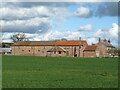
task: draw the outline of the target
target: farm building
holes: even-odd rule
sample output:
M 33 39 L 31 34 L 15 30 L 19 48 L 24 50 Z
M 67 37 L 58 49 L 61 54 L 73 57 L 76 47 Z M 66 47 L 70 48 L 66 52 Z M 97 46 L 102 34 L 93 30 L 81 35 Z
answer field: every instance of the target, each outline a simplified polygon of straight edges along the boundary
M 23 55 L 30 56 L 28 55 L 33 56 L 60 56 L 77 57 L 110 57 L 110 56 L 107 52 L 107 50 L 116 48 L 110 44 L 110 40 L 107 41 L 106 39 L 103 41 L 99 40 L 101 39 L 99 37 L 98 43 L 93 45 L 89 45 L 88 46 L 87 41 L 83 40 L 66 40 L 50 41 L 20 41 L 16 43 L 12 46 L 12 55 Z
M 78 40 L 67 40 L 63 41 L 59 40 L 61 41 L 22 41 L 15 43 L 12 47 L 12 54 L 15 55 L 26 55 L 41 56 L 62 56 L 77 57 L 83 57 L 83 52 L 84 48 L 88 45 L 86 41 Z
M 0 54 L 5 55 L 11 54 L 12 49 L 11 48 L 11 47 L 13 43 L 4 43 L 6 42 L 2 43 L 1 47 L 2 45 L 2 48 L 0 48 Z
M 114 51 L 115 47 L 110 43 L 110 40 L 103 39 L 105 40 L 101 41 L 100 37 L 98 40 L 98 42 L 99 43 L 95 44 L 88 46 L 90 45 L 86 46 L 86 47 L 83 51 L 83 56 L 86 57 L 112 57 L 112 55 L 108 53 L 108 50 L 113 49 Z

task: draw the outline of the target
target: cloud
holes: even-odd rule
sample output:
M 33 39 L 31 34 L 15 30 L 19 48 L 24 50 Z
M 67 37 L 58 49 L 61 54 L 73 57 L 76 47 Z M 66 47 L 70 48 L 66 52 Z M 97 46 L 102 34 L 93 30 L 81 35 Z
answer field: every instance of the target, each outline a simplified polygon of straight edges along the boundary
M 79 32 L 66 31 L 64 32 L 56 31 L 52 31 L 52 30 L 44 34 L 40 34 L 35 36 L 32 40 L 59 40 L 63 38 L 65 38 L 69 40 L 78 39 L 80 37 L 84 37 L 86 36 Z
M 7 8 L 9 7 L 4 7 L 0 9 L 0 13 L 2 13 L 1 22 L 0 24 L 2 24 L 2 31 L 5 32 L 26 32 L 28 33 L 43 32 L 41 33 L 46 32 L 53 27 L 55 27 L 64 23 L 66 19 L 72 16 L 72 15 L 66 8 L 62 7 L 53 7 L 55 8 L 44 6 L 36 6 L 38 7 L 25 8 L 17 7 L 15 8 L 11 7 Z
M 112 27 L 109 29 L 108 30 L 100 29 L 96 32 L 94 34 L 95 38 L 96 37 L 108 38 L 113 39 L 118 39 L 118 32 L 120 32 L 118 29 L 119 29 L 119 28 L 118 24 L 114 23 L 112 23 Z
M 92 38 L 88 38 L 88 40 L 87 40 L 89 44 L 96 44 L 98 41 L 98 39 L 93 37 Z
M 93 30 L 93 26 L 90 24 L 86 24 L 88 25 L 82 26 L 80 27 L 78 31 L 92 31 Z
M 94 15 L 99 17 L 108 16 L 118 16 L 118 2 L 106 2 L 99 4 L 97 7 L 96 12 L 95 10 Z
M 104 37 L 104 33 L 105 34 L 103 30 L 101 29 L 98 30 L 98 31 L 94 33 L 94 36 L 97 37 Z
M 2 13 L 2 15 L 1 19 L 6 20 L 14 20 L 18 19 L 16 20 L 21 19 L 27 19 L 37 17 L 47 17 L 51 16 L 51 11 L 50 13 L 47 7 L 39 6 L 40 7 L 26 8 L 16 8 L 12 9 L 14 8 L 9 8 L 5 7 L 0 9 L 0 13 Z
M 113 45 L 116 46 L 118 46 L 118 35 L 120 32 L 118 24 L 114 23 L 112 23 L 112 27 L 111 28 L 107 30 L 100 29 L 92 35 L 94 36 L 92 37 L 101 37 L 102 39 L 106 38 L 111 40 Z
M 40 33 L 47 32 L 51 27 L 51 23 L 50 25 L 51 20 L 48 18 L 41 18 L 35 17 L 37 18 L 32 18 L 28 20 L 20 20 L 6 21 L 1 20 L 3 21 L 1 21 L 2 27 L 2 31 L 5 32 L 24 32 L 25 33 L 26 32 L 33 33 L 37 31 L 42 32 Z
M 81 7 L 79 8 L 78 8 L 74 14 L 76 15 L 74 16 L 82 17 L 83 18 L 87 18 L 91 16 L 92 14 L 92 12 L 88 9 L 90 8 Z
M 55 30 L 51 30 L 45 33 L 25 33 L 26 37 L 27 38 L 31 41 L 41 41 L 56 40 L 61 40 L 62 38 L 66 38 L 68 40 L 77 40 L 80 38 L 78 37 L 84 38 L 85 36 L 83 33 L 79 32 L 75 31 L 77 32 L 69 31 L 63 31 L 65 32 Z M 3 37 L 2 35 L 3 39 L 3 42 L 7 41 L 10 42 L 11 41 L 10 38 L 11 36 L 19 32 L 13 33 L 9 32 L 11 33 L 3 33 Z
M 117 27 L 119 27 L 115 22 L 114 24 L 113 22 L 112 27 L 109 31 L 110 36 L 113 38 L 117 39 L 118 37 L 118 32 L 120 32 L 119 30 L 120 28 Z

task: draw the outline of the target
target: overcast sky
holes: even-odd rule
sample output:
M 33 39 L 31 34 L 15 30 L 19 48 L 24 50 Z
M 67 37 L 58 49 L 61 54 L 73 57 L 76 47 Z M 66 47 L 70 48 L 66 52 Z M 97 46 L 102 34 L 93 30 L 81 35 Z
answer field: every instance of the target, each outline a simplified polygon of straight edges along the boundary
M 2 26 L 3 36 L 3 41 L 6 42 L 11 42 L 10 37 L 12 35 L 19 32 L 24 32 L 29 40 L 33 41 L 48 40 L 54 40 L 58 39 L 65 38 L 69 40 L 78 40 L 80 36 L 83 40 L 87 40 L 89 45 L 90 44 L 95 43 L 98 41 L 98 37 L 101 37 L 101 39 L 111 39 L 112 44 L 116 46 L 117 46 L 118 42 L 118 3 L 116 2 L 83 2 L 85 3 L 77 2 L 55 2 L 57 3 L 49 2 L 16 2 L 18 0 L 11 0 L 15 2 L 5 2 L 4 2 L 0 8 L 0 13 L 2 13 L 2 17 L 0 17 L 1 22 Z

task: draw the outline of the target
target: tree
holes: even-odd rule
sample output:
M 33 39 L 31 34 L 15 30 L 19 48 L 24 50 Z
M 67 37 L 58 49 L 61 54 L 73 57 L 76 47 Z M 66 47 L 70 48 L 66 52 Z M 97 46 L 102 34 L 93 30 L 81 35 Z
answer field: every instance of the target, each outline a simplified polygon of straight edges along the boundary
M 10 40 L 11 38 L 14 43 L 20 41 L 28 41 L 28 39 L 27 39 L 25 34 L 23 33 L 18 33 L 10 37 Z
M 63 41 L 64 41 L 68 40 L 65 38 L 60 39 Z
M 118 48 L 114 48 L 109 50 L 108 49 L 107 53 L 112 55 L 114 57 L 115 56 L 119 56 L 120 54 L 120 50 L 116 49 Z

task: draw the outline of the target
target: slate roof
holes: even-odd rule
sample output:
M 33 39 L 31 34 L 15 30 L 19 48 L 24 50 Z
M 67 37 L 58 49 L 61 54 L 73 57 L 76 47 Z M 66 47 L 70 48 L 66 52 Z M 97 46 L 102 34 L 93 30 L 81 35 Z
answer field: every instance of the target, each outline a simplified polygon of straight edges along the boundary
M 84 41 L 74 40 L 69 40 L 67 41 L 20 41 L 14 44 L 14 46 L 50 46 L 48 45 L 53 46 L 74 46 L 83 45 L 88 42 Z
M 92 45 L 88 46 L 85 46 L 87 47 L 83 50 L 86 51 L 95 51 L 97 47 L 98 46 Z
M 108 42 L 100 42 L 103 44 L 107 47 L 115 47 L 113 45 Z

